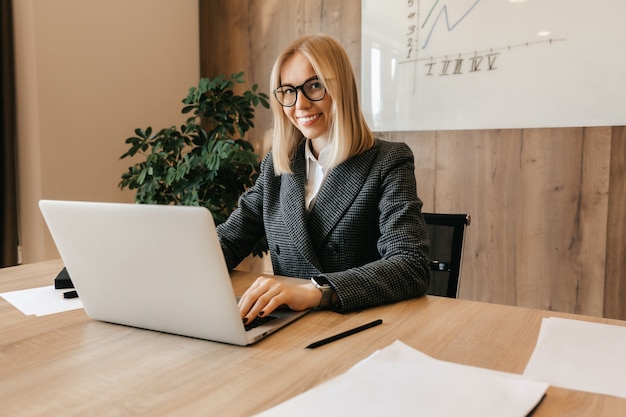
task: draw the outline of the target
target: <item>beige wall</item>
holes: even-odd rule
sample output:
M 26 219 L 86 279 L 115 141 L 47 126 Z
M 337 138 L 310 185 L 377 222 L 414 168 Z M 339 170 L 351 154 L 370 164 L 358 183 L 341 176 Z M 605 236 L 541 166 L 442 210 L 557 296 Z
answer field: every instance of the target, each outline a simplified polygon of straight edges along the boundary
M 120 161 L 119 157 L 127 150 L 124 140 L 133 134 L 134 128 L 151 126 L 156 129 L 182 123 L 184 117 L 180 112 L 181 102 L 190 86 L 196 85 L 199 77 L 199 52 L 198 1 L 191 0 L 15 0 L 14 5 L 16 40 L 18 119 L 19 208 L 22 262 L 26 263 L 59 257 L 37 207 L 39 198 L 126 202 L 133 201 L 133 193 L 118 188 L 121 175 L 131 163 L 128 159 Z

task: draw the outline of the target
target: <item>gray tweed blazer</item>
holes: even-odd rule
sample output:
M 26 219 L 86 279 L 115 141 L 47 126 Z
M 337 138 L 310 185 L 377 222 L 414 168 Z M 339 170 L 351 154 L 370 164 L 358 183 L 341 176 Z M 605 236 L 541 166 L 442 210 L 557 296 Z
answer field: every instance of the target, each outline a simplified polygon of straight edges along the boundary
M 417 197 L 413 154 L 406 144 L 378 140 L 372 149 L 347 161 L 331 170 L 317 197 L 316 203 L 309 214 L 305 208 L 304 185 L 306 181 L 304 143 L 298 148 L 292 167 L 294 173 L 275 176 L 271 152 L 262 160 L 259 179 L 240 199 L 239 205 L 226 222 L 217 227 L 227 266 L 232 269 L 250 252 L 254 244 L 265 234 L 269 245 L 274 274 L 308 279 L 314 275 L 325 274 L 337 292 L 340 302 L 337 312 L 364 308 L 424 295 L 430 279 L 428 256 L 429 242 L 424 220 L 421 213 L 422 201 Z

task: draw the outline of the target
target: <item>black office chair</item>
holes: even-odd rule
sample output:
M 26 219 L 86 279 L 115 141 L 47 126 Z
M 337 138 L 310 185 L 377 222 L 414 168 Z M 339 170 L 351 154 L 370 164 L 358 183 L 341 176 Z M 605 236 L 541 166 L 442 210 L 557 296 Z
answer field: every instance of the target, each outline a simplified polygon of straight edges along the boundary
M 459 279 L 465 231 L 466 226 L 470 226 L 471 218 L 469 214 L 423 213 L 426 222 L 431 244 L 429 254 L 431 274 L 431 281 L 426 294 L 456 298 L 459 286 Z

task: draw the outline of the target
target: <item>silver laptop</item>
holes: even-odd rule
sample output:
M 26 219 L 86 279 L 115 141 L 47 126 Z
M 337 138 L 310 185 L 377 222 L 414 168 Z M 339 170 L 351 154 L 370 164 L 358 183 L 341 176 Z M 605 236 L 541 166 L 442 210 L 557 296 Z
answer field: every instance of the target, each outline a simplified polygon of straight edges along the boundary
M 272 314 L 276 319 L 247 331 L 239 315 L 236 299 L 219 242 L 211 213 L 203 207 L 41 200 L 39 205 L 58 250 L 88 316 L 102 321 L 238 345 L 251 344 L 300 317 L 307 312 L 277 311 Z

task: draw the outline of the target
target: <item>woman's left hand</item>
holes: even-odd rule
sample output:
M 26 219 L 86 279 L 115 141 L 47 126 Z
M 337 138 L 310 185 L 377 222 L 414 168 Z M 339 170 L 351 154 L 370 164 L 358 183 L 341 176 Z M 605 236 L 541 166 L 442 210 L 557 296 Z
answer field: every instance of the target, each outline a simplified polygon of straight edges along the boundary
M 257 317 L 262 317 L 270 314 L 277 308 L 284 305 L 293 310 L 303 310 L 316 307 L 321 303 L 321 292 L 310 283 L 298 285 L 282 282 L 273 278 L 259 276 L 255 281 L 246 291 L 241 297 L 238 304 L 240 313 L 244 323 L 250 323 Z

